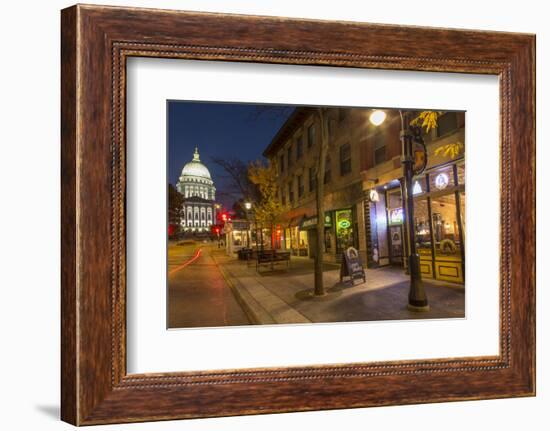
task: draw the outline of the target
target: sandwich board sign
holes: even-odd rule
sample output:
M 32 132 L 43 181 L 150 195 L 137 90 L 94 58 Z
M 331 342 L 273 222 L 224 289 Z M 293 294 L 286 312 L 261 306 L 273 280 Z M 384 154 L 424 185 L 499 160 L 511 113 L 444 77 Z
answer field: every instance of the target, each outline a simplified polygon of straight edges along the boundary
M 340 282 L 342 282 L 344 277 L 349 277 L 353 285 L 355 278 L 362 278 L 364 283 L 366 280 L 366 274 L 362 265 L 359 255 L 358 251 L 353 247 L 348 247 L 343 253 L 341 265 L 340 270 Z

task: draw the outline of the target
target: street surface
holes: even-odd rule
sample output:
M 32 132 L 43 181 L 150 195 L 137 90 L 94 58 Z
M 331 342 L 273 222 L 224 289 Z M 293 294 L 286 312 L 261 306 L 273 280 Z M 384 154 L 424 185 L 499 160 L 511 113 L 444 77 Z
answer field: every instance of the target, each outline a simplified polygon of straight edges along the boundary
M 247 263 L 228 256 L 223 248 L 217 248 L 216 244 L 187 241 L 182 245 L 170 244 L 168 251 L 168 278 L 169 284 L 168 307 L 169 328 L 240 326 L 252 324 L 286 324 L 328 322 L 341 322 L 445 318 L 465 318 L 465 286 L 428 279 L 423 279 L 430 305 L 429 312 L 414 312 L 407 309 L 409 284 L 409 278 L 401 268 L 390 267 L 375 269 L 366 269 L 366 284 L 359 280 L 353 284 L 347 281 L 340 282 L 338 265 L 325 264 L 323 274 L 327 294 L 322 297 L 313 297 L 313 261 L 306 257 L 292 257 L 290 265 L 280 264 L 273 269 L 262 267 L 257 273 L 255 262 Z
M 248 325 L 249 321 L 244 311 L 239 305 L 222 275 L 218 266 L 212 258 L 210 250 L 217 245 L 190 242 L 182 246 L 170 244 L 168 250 L 168 328 L 206 327 Z

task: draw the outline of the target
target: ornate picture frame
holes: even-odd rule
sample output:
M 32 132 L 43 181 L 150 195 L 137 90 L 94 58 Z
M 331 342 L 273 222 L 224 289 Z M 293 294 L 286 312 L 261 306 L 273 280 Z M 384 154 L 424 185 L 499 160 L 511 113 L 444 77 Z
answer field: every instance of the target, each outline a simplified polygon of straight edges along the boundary
M 76 425 L 83 425 L 281 412 L 527 396 L 535 395 L 535 35 L 508 33 L 263 17 L 82 5 L 62 10 L 61 30 L 62 204 L 62 234 L 61 419 Z M 126 171 L 126 59 L 137 56 L 144 57 L 328 66 L 376 69 L 489 74 L 499 76 L 500 89 L 501 243 L 500 256 L 500 354 L 496 356 L 266 368 L 214 370 L 129 375 L 126 370 L 126 237 L 125 225 Z

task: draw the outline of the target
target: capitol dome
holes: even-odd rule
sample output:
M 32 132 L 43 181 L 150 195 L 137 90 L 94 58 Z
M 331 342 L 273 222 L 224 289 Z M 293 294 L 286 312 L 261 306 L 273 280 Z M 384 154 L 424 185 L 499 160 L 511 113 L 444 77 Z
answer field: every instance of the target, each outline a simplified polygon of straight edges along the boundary
M 195 148 L 193 159 L 184 166 L 182 170 L 181 176 L 184 177 L 188 176 L 195 177 L 200 177 L 205 178 L 211 180 L 210 173 L 208 169 L 205 165 L 201 163 L 198 151 L 198 148 Z
M 208 169 L 200 160 L 198 149 L 196 147 L 192 160 L 184 165 L 176 187 L 179 192 L 186 198 L 199 198 L 204 200 L 213 201 L 215 200 L 215 187 Z

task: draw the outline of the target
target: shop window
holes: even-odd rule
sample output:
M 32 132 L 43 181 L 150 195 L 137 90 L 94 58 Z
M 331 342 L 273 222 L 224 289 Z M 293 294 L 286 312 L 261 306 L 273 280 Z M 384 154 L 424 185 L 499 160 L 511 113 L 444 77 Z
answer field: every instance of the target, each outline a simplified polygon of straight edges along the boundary
M 440 137 L 450 133 L 458 129 L 458 120 L 456 112 L 448 112 L 439 117 L 437 121 L 437 136 Z
M 377 165 L 386 161 L 386 148 L 384 136 L 382 133 L 379 132 L 374 135 L 373 141 L 374 139 L 374 164 Z
M 328 155 L 326 158 L 325 165 L 324 180 L 324 184 L 327 184 L 331 182 L 331 159 Z
M 313 124 L 309 126 L 307 134 L 307 142 L 308 148 L 310 148 L 314 145 L 316 137 L 316 131 L 315 124 Z
M 340 175 L 343 176 L 349 174 L 351 171 L 351 147 L 349 143 L 346 143 L 340 147 Z
M 335 212 L 336 234 L 336 249 L 337 255 L 341 253 L 347 248 L 354 245 L 353 228 L 352 209 L 347 209 L 345 210 L 340 210 Z
M 304 192 L 304 188 L 303 175 L 299 175 L 297 178 L 298 188 L 298 198 L 300 198 L 302 197 Z
M 296 145 L 296 160 L 298 160 L 302 157 L 303 153 L 303 139 L 301 135 L 297 140 Z
M 314 167 L 310 167 L 308 172 L 309 184 L 309 191 L 310 193 L 315 191 L 316 185 L 316 176 L 315 169 Z
M 455 195 L 453 193 L 432 199 L 432 226 L 435 245 L 435 251 L 436 257 L 459 258 L 461 256 L 459 228 L 457 218 L 457 209 Z
M 298 236 L 299 242 L 298 247 L 300 250 L 299 255 L 303 255 L 301 256 L 307 255 L 308 241 L 307 235 L 307 231 L 299 231 L 299 235 Z
M 427 199 L 415 200 L 414 211 L 414 221 L 416 241 L 417 251 L 420 256 L 427 256 L 431 257 L 432 253 L 431 244 L 431 236 L 429 222 L 430 224 Z

